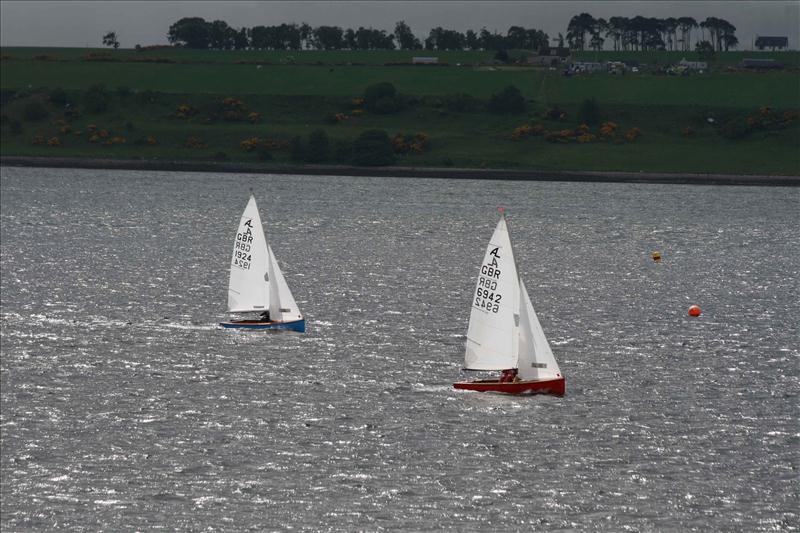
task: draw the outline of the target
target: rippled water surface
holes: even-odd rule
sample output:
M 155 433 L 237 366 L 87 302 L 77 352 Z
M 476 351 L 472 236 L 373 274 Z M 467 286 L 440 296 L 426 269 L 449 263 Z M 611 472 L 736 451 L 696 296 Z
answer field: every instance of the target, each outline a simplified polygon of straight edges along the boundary
M 798 406 L 800 379 L 798 274 L 800 189 L 312 177 L 3 168 L 2 173 L 2 395 L 2 530 L 332 530 L 339 531 L 720 530 L 765 531 L 798 529 Z M 496 221 L 497 205 L 506 206 L 519 268 L 567 381 L 566 397 L 513 397 L 452 390 L 451 383 L 462 378 L 463 344 L 477 268 Z M 228 266 L 234 232 L 251 186 L 258 200 L 266 231 L 308 324 L 307 334 L 224 331 L 215 326 L 225 315 Z M 704 309 L 699 319 L 685 316 L 691 303 Z M 652 250 L 662 251 L 660 265 L 649 258 Z

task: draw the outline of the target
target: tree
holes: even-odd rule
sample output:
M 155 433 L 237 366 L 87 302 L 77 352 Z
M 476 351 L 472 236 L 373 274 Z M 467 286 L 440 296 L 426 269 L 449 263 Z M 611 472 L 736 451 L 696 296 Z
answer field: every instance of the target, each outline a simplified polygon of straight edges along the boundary
M 117 39 L 116 32 L 110 31 L 103 36 L 102 41 L 104 46 L 113 47 L 115 50 L 119 48 L 120 45 Z
M 366 87 L 364 95 L 364 106 L 368 111 L 383 114 L 391 113 L 398 110 L 401 107 L 397 97 L 396 88 L 390 83 L 386 82 L 382 82 Z
M 353 50 L 357 49 L 357 45 L 356 34 L 354 30 L 349 28 L 344 32 L 343 41 L 345 49 Z
M 315 48 L 325 50 L 337 50 L 342 49 L 344 43 L 343 40 L 343 31 L 340 27 L 334 26 L 319 26 L 313 30 Z
M 603 18 L 595 19 L 595 23 L 591 31 L 591 35 L 590 46 L 593 50 L 598 51 L 603 49 L 604 41 L 602 34 L 605 30 L 607 32 L 608 24 Z
M 425 49 L 430 50 L 464 50 L 466 43 L 466 39 L 465 35 L 453 30 L 449 30 L 439 27 L 435 27 L 430 32 L 428 38 L 425 39 Z
M 394 35 L 400 50 L 414 50 L 421 49 L 422 46 L 418 38 L 415 37 L 410 28 L 404 21 L 398 21 L 395 26 Z
M 696 45 L 695 50 L 702 59 L 708 60 L 713 59 L 714 55 L 714 48 L 710 41 L 705 40 L 701 40 Z
M 586 43 L 585 37 L 586 33 L 591 33 L 595 25 L 595 20 L 589 13 L 582 13 L 572 17 L 567 28 L 567 40 L 570 46 L 570 48 L 583 51 Z
M 168 33 L 168 39 L 170 43 L 188 47 L 194 49 L 208 49 L 210 41 L 210 32 L 209 25 L 203 18 L 197 17 L 185 17 L 170 26 Z
M 313 30 L 311 26 L 306 23 L 302 23 L 299 27 L 299 32 L 302 45 L 303 49 L 307 49 L 311 47 L 311 40 L 313 36 Z
M 725 34 L 723 37 L 723 43 L 725 51 L 727 51 L 731 48 L 736 48 L 739 43 L 738 39 L 735 35 L 729 34 Z
M 234 48 L 237 50 L 242 50 L 247 49 L 250 45 L 250 40 L 248 36 L 248 30 L 243 27 L 236 33 L 234 40 Z
M 230 28 L 226 22 L 219 20 L 215 20 L 208 25 L 208 29 L 209 47 L 213 49 L 222 50 L 228 50 L 234 48 L 235 38 L 235 31 Z
M 527 36 L 525 28 L 518 26 L 510 26 L 507 32 L 506 39 L 506 43 L 509 49 L 525 49 L 527 42 Z
M 678 28 L 681 33 L 681 37 L 679 41 L 682 45 L 682 50 L 687 51 L 691 50 L 691 29 L 699 27 L 695 19 L 691 17 L 681 17 L 677 19 Z
M 465 34 L 465 43 L 467 48 L 471 50 L 476 50 L 480 49 L 480 41 L 478 35 L 475 31 L 471 30 L 467 30 Z
M 625 17 L 614 16 L 609 19 L 606 26 L 606 37 L 611 37 L 613 40 L 613 47 L 614 51 L 619 51 L 621 48 L 621 43 L 622 37 L 627 21 Z

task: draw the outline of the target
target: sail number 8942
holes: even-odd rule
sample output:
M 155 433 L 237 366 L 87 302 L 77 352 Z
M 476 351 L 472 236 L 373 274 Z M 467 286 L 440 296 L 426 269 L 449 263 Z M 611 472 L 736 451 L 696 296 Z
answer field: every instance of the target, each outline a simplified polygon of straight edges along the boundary
M 474 304 L 477 308 L 496 313 L 499 311 L 499 304 L 502 298 L 501 294 L 494 292 L 497 287 L 497 281 L 480 275 L 478 282 L 478 286 L 476 292 Z

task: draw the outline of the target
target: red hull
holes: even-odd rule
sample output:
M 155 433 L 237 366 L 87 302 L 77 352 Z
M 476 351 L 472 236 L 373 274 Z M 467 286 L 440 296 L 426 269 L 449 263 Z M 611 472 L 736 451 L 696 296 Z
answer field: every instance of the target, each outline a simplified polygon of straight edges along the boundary
M 562 377 L 557 379 L 545 380 L 523 381 L 501 383 L 497 380 L 485 380 L 470 382 L 459 382 L 453 384 L 454 388 L 458 389 L 478 391 L 483 392 L 496 392 L 510 394 L 549 394 L 562 397 L 565 393 L 565 379 Z

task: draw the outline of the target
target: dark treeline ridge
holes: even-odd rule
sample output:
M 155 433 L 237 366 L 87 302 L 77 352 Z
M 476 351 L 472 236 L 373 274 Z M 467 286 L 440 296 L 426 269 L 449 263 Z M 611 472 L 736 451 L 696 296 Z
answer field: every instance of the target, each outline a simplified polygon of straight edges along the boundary
M 549 38 L 543 31 L 513 25 L 505 35 L 483 29 L 479 32 L 469 30 L 464 33 L 439 27 L 432 29 L 424 41 L 419 40 L 404 21 L 397 22 L 393 33 L 373 28 L 344 29 L 337 26 L 320 26 L 313 28 L 309 24 L 283 23 L 279 25 L 234 29 L 222 20 L 208 22 L 198 17 L 186 17 L 169 26 L 168 41 L 174 45 L 197 49 L 240 50 L 244 49 L 275 50 L 458 50 L 540 49 L 548 44 Z
M 184 17 L 170 26 L 167 37 L 171 44 L 194 49 L 239 50 L 247 49 L 264 50 L 528 50 L 539 50 L 550 45 L 550 36 L 541 30 L 512 26 L 503 34 L 486 30 L 461 32 L 440 27 L 433 28 L 425 40 L 420 40 L 404 21 L 397 21 L 393 32 L 371 28 L 344 29 L 338 26 L 324 26 L 312 27 L 306 23 L 285 23 L 269 26 L 261 25 L 236 29 L 221 20 L 207 21 L 199 17 Z M 565 37 L 560 32 L 556 40 L 558 46 L 569 46 L 572 50 L 605 49 L 607 40 L 614 51 L 674 50 L 689 51 L 693 49 L 693 32 L 701 38 L 694 41 L 694 50 L 727 51 L 738 46 L 735 26 L 723 19 L 711 17 L 699 22 L 691 17 L 658 18 L 637 16 L 625 17 L 596 18 L 586 12 L 570 18 Z

